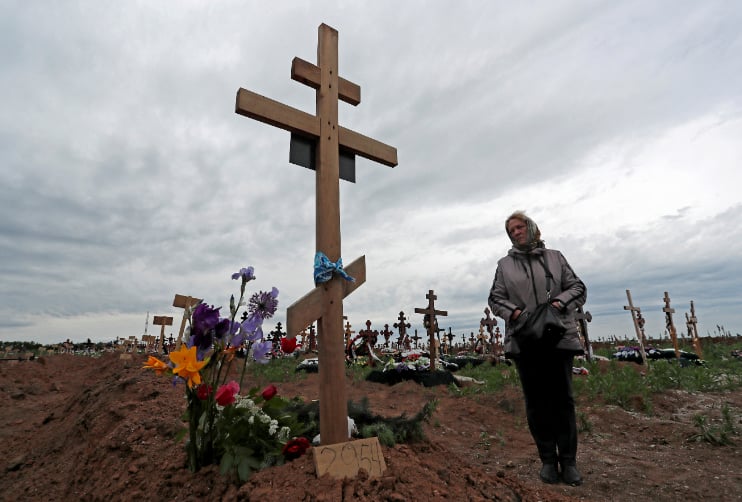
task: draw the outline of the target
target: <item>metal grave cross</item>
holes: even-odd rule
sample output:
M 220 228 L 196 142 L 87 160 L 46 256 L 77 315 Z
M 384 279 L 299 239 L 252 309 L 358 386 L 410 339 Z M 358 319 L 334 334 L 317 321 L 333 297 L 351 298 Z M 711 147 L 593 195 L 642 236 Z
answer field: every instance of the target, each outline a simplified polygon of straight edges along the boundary
M 318 30 L 317 65 L 295 58 L 292 62 L 290 78 L 316 89 L 316 114 L 312 115 L 241 88 L 237 92 L 235 113 L 287 130 L 314 146 L 314 166 L 316 173 L 316 251 L 324 253 L 334 264 L 341 258 L 339 182 L 341 149 L 344 155 L 358 155 L 391 167 L 397 166 L 397 152 L 395 148 L 340 126 L 338 122 L 338 98 L 354 106 L 360 103 L 360 86 L 340 77 L 338 67 L 338 31 L 322 23 Z M 319 352 L 320 435 L 322 444 L 332 444 L 348 441 L 343 334 L 343 299 L 365 281 L 365 256 L 361 256 L 345 269 L 356 282 L 348 282 L 336 276 L 318 286 L 287 309 L 286 327 L 288 336 L 293 337 L 308 325 L 317 320 L 320 339 Z
M 680 359 L 680 354 L 677 337 L 677 333 L 676 328 L 673 321 L 672 315 L 676 310 L 670 307 L 670 298 L 668 292 L 664 292 L 664 296 L 663 299 L 665 303 L 665 307 L 662 309 L 666 316 L 666 325 L 672 341 L 673 343 L 676 359 Z
M 429 346 L 430 356 L 430 371 L 436 371 L 437 349 L 435 342 L 435 337 L 438 331 L 437 324 L 436 315 L 447 316 L 447 311 L 435 310 L 434 302 L 437 298 L 432 289 L 430 289 L 426 297 L 429 301 L 427 309 L 419 308 L 415 308 L 415 313 L 423 314 L 428 316 L 427 330 L 429 338 L 430 348 Z
M 640 354 L 642 358 L 642 364 L 647 366 L 647 360 L 645 351 L 644 346 L 643 333 L 642 333 L 639 319 L 637 316 L 641 311 L 640 307 L 634 307 L 633 304 L 631 295 L 629 290 L 627 288 L 626 292 L 628 300 L 629 306 L 624 306 L 624 310 L 630 310 L 638 341 L 640 350 Z
M 406 330 L 411 327 L 411 323 L 405 322 L 407 320 L 405 316 L 403 311 L 400 311 L 398 319 L 399 322 L 393 324 L 393 327 L 398 329 L 399 333 L 399 337 L 398 346 L 402 348 L 404 340 L 406 337 Z
M 484 310 L 485 317 L 480 320 L 480 326 L 484 326 L 489 336 L 489 343 L 494 344 L 493 336 L 494 328 L 497 324 L 497 320 L 490 315 L 491 313 L 490 309 L 486 306 Z

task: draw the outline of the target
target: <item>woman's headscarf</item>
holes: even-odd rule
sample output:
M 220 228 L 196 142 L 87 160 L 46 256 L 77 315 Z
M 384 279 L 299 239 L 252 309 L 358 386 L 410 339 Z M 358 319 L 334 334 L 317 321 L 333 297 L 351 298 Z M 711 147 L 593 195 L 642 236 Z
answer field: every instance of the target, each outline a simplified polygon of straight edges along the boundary
M 536 223 L 522 211 L 516 211 L 506 219 L 505 225 L 506 233 L 510 239 L 514 247 L 519 250 L 527 252 L 537 248 L 544 248 L 544 243 L 541 239 L 541 233 Z M 527 234 L 528 239 L 526 245 L 520 245 L 513 239 L 508 230 L 508 223 L 513 219 L 518 219 L 526 224 Z

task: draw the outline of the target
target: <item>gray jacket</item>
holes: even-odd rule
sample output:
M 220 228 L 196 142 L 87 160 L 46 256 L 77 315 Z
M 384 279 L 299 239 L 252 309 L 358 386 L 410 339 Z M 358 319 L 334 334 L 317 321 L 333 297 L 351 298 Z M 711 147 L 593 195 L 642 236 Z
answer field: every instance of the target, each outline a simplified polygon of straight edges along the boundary
M 550 302 L 558 300 L 565 306 L 560 310 L 562 320 L 567 328 L 565 335 L 555 348 L 580 354 L 584 352 L 580 341 L 574 316 L 576 308 L 584 305 L 586 298 L 586 287 L 572 269 L 560 251 L 542 248 L 537 248 L 527 252 L 521 251 L 513 247 L 506 256 L 499 260 L 492 287 L 489 294 L 488 303 L 494 315 L 504 319 L 506 323 L 504 345 L 505 355 L 516 356 L 520 354 L 520 349 L 512 335 L 520 319 L 525 319 L 522 313 L 514 323 L 509 320 L 516 309 L 532 312 L 536 306 L 547 301 L 546 282 L 546 273 L 541 260 L 545 260 L 553 278 L 551 282 Z

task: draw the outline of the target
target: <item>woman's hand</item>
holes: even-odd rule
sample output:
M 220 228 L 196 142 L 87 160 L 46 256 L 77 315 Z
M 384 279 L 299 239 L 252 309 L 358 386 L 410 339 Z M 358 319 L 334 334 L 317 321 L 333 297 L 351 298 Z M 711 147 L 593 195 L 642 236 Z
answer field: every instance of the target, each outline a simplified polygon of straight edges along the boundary
M 521 309 L 516 309 L 511 316 L 511 321 L 514 321 L 521 315 L 522 311 Z

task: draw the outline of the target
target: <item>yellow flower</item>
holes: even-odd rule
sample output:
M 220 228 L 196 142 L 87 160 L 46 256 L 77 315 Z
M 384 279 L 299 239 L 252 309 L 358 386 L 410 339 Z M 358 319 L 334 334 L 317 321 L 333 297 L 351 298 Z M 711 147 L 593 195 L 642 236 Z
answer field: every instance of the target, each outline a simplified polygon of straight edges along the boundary
M 148 359 L 146 363 L 143 367 L 143 369 L 153 369 L 157 375 L 161 375 L 165 372 L 169 370 L 169 368 L 167 364 L 153 356 L 148 356 Z
M 187 381 L 188 387 L 201 384 L 201 377 L 199 371 L 207 364 L 208 360 L 200 361 L 197 360 L 197 350 L 196 345 L 188 349 L 184 344 L 179 351 L 171 352 L 169 355 L 170 360 L 177 366 L 172 370 L 174 374 L 179 376 Z

